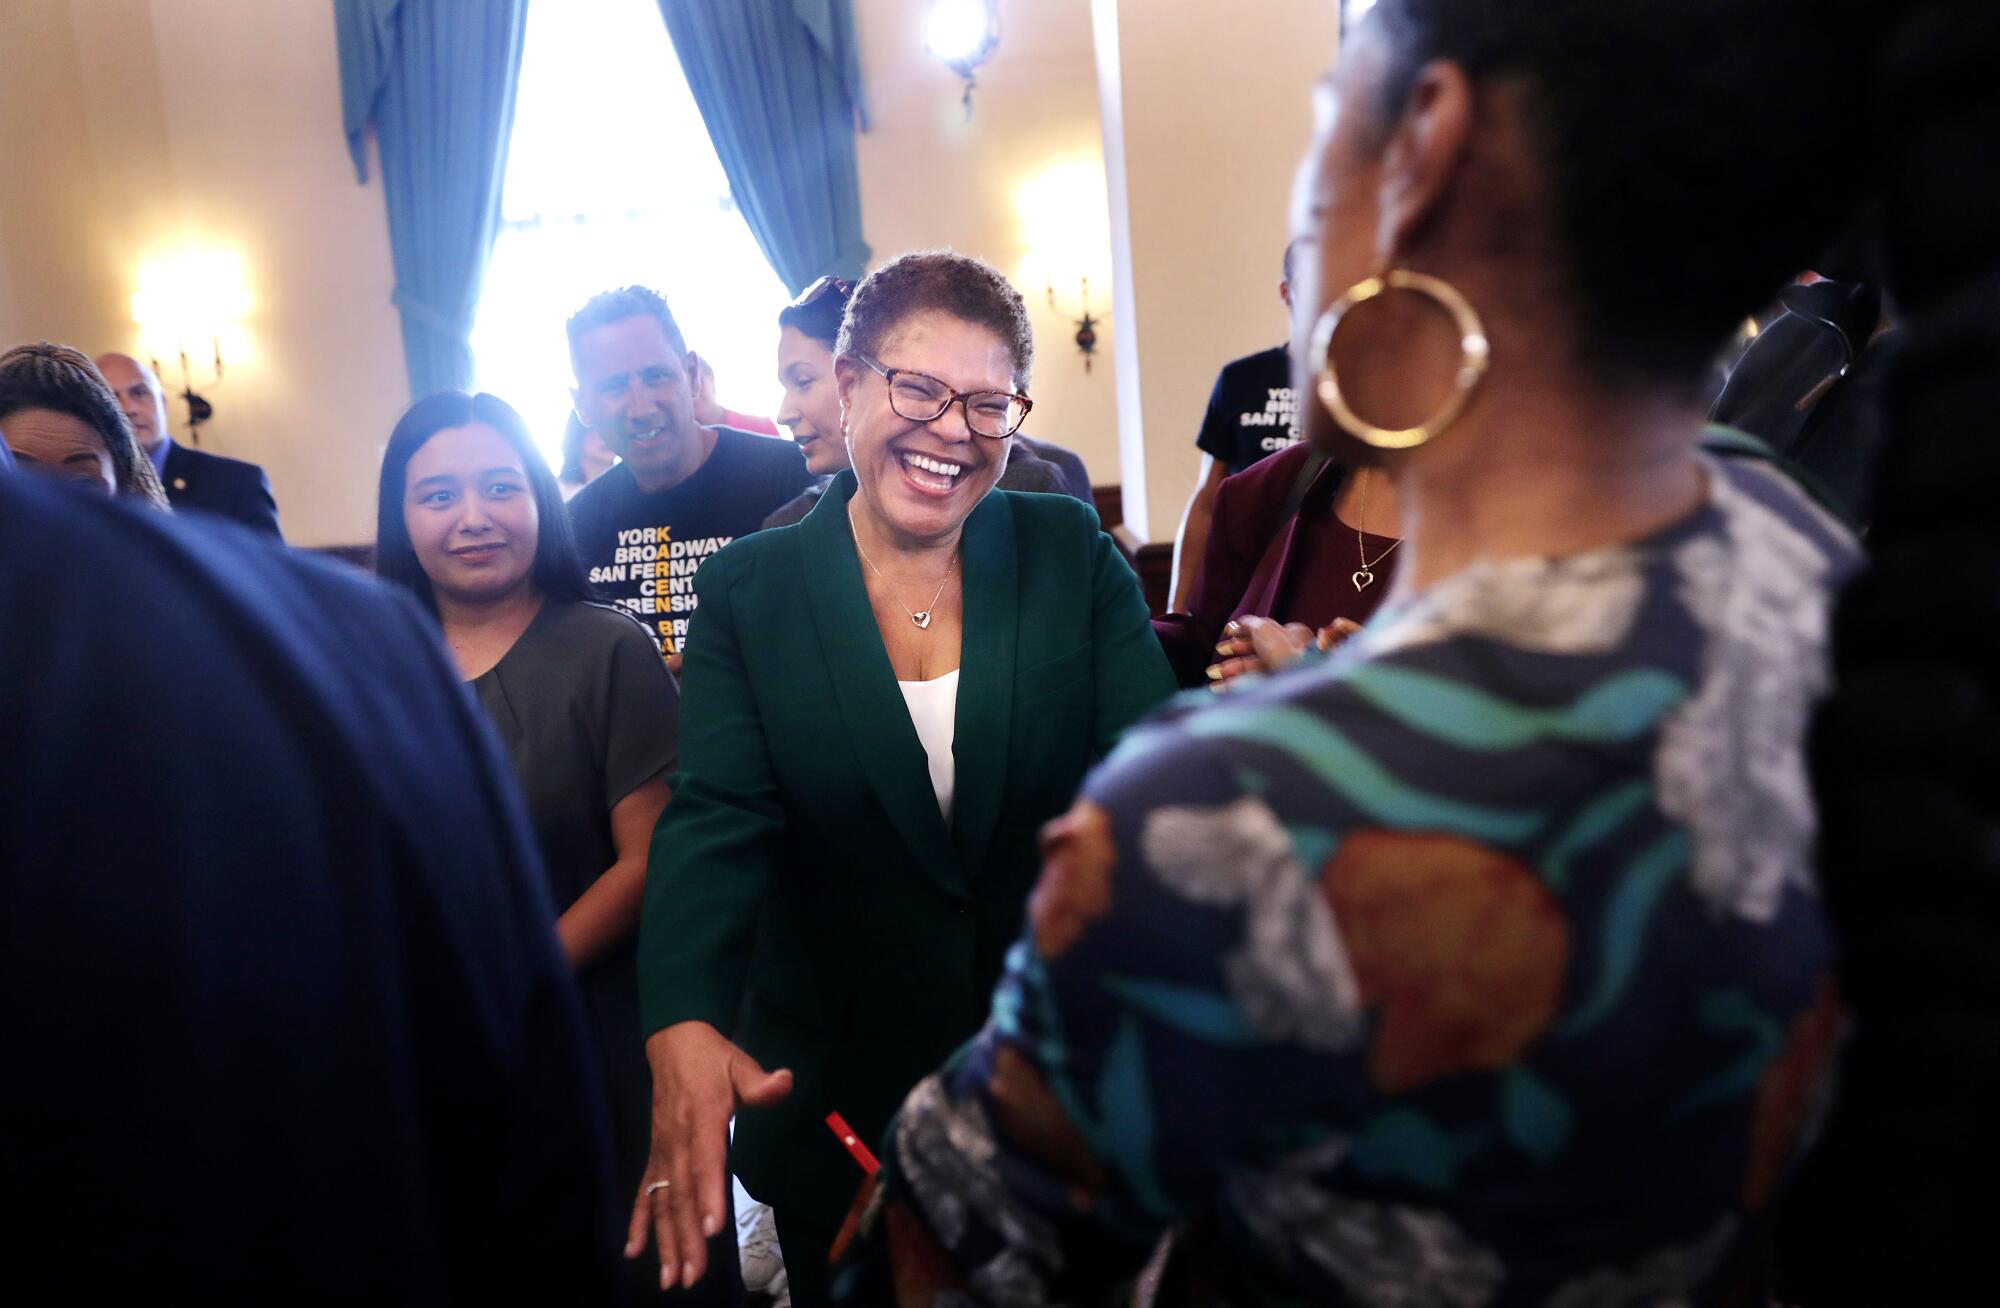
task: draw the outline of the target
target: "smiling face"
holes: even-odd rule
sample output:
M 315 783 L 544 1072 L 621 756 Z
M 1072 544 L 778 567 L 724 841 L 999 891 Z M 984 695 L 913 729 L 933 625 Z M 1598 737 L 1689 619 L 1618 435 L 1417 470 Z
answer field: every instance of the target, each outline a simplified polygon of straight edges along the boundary
M 405 474 L 404 521 L 419 563 L 439 594 L 465 603 L 484 603 L 507 597 L 531 582 L 539 538 L 539 517 L 530 479 L 515 448 L 491 427 L 478 422 L 439 430 L 413 453 Z
M 934 542 L 952 534 L 1002 475 L 1013 440 L 974 435 L 967 426 L 962 406 L 955 403 L 930 422 L 910 421 L 891 408 L 888 380 L 862 360 L 844 356 L 837 361 L 841 399 L 848 418 L 848 453 L 863 496 L 884 527 L 911 546 Z M 911 315 L 883 336 L 876 362 L 885 369 L 923 373 L 960 392 L 1015 390 L 1015 362 L 1004 341 L 992 330 L 939 311 L 923 310 Z
M 778 354 L 779 378 L 783 389 L 781 406 L 775 420 L 788 429 L 804 456 L 809 470 L 815 475 L 831 474 L 848 467 L 848 452 L 841 431 L 841 403 L 835 375 L 833 351 L 828 343 L 817 340 L 791 325 L 781 331 Z
M 660 322 L 649 314 L 638 314 L 590 328 L 576 339 L 577 389 L 572 393 L 578 414 L 630 468 L 641 489 L 649 493 L 679 483 L 699 467 L 707 451 L 693 409 L 693 389 L 685 360 L 674 348 Z
M 113 495 L 117 489 L 116 475 L 109 450 L 99 433 L 89 424 L 67 413 L 28 407 L 5 416 L 6 439 L 21 467 L 59 478 L 91 490 Z

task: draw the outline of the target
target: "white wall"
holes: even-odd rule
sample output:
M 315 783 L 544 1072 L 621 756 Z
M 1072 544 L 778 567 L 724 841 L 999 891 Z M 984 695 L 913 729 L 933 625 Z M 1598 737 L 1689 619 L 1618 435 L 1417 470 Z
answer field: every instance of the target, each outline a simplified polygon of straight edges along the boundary
M 1194 440 L 1215 374 L 1223 362 L 1284 341 L 1287 319 L 1277 295 L 1291 178 L 1310 134 L 1310 89 L 1329 64 L 1338 40 L 1338 7 L 1329 0 L 1259 0 L 1237 3 L 1094 0 L 1103 113 L 1112 160 L 1114 239 L 1120 258 L 1117 316 L 1126 519 L 1143 539 L 1171 539 L 1199 467 Z
M 1083 0 L 1005 0 L 998 56 L 980 73 L 971 122 L 963 120 L 957 77 L 921 47 L 924 0 L 854 0 L 875 129 L 858 142 L 865 231 L 878 256 L 945 244 L 987 258 L 1020 281 L 1035 317 L 1039 355 L 1031 431 L 1083 453 L 1099 484 L 1127 483 L 1127 511 L 1155 540 L 1170 535 L 1197 463 L 1190 445 L 1210 380 L 1223 360 L 1279 340 L 1283 323 L 1272 296 L 1288 174 L 1306 135 L 1307 90 L 1331 53 L 1335 6 L 1325 0 L 1097 0 L 1118 7 L 1117 71 L 1128 272 L 1114 288 L 1101 176 L 1104 160 L 1091 6 Z M 129 303 L 143 261 L 188 248 L 221 248 L 239 258 L 250 299 L 203 444 L 266 465 L 291 539 L 310 546 L 369 540 L 378 452 L 408 397 L 379 184 L 356 185 L 341 134 L 333 20 L 325 0 L 0 0 L 0 143 L 11 184 L 0 189 L 0 341 L 47 336 L 93 352 L 139 345 Z M 1062 314 L 1045 306 L 1038 256 L 1057 246 L 1057 261 L 1090 271 L 1101 345 L 1089 374 L 1070 341 L 1075 295 L 1064 273 Z M 1037 179 L 1067 167 L 1070 188 L 1024 210 L 1023 195 Z M 1126 377 L 1112 363 L 1117 347 L 1131 357 Z
M 1029 433 L 1070 447 L 1084 457 L 1099 485 L 1118 482 L 1116 383 L 1110 359 L 1110 249 L 1102 183 L 1103 168 L 1089 11 L 1081 0 L 1005 0 L 1002 38 L 994 59 L 978 71 L 971 121 L 962 113 L 960 79 L 923 48 L 924 0 L 854 0 L 865 82 L 874 127 L 857 142 L 864 228 L 878 262 L 908 250 L 946 246 L 987 259 L 1016 280 L 1029 305 L 1036 332 L 1037 359 Z M 1092 312 L 1101 317 L 1097 360 L 1088 373 L 1073 342 L 1079 290 L 1067 277 L 1057 288 L 1061 313 L 1047 306 L 1044 253 L 1052 246 L 1056 262 L 1092 279 Z M 1054 188 L 1034 185 L 1058 169 L 1063 177 Z
M 11 290 L 6 340 L 46 335 L 87 351 L 144 350 L 129 304 L 143 262 L 190 249 L 231 250 L 240 261 L 251 300 L 219 386 L 197 385 L 217 406 L 201 442 L 207 449 L 264 463 L 271 476 L 289 538 L 301 545 L 344 544 L 369 539 L 378 451 L 408 398 L 379 186 L 357 186 L 342 141 L 331 5 L 253 0 L 9 0 L 0 8 L 0 133 L 24 154 L 26 183 L 0 192 L 0 286 Z

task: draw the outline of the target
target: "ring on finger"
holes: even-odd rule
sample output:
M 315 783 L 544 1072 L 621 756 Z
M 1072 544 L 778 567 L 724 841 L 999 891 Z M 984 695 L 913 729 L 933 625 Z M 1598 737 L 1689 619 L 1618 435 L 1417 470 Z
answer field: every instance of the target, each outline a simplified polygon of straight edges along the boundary
M 670 1189 L 672 1184 L 671 1180 L 660 1180 L 648 1184 L 644 1189 L 643 1196 L 649 1199 L 657 1192 Z

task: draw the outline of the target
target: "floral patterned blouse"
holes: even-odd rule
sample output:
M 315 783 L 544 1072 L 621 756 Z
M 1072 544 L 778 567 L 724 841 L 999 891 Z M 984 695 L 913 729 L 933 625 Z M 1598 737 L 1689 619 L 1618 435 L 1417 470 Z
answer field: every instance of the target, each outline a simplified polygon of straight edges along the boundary
M 1815 818 L 1800 747 L 1811 708 L 1827 683 L 1829 597 L 1855 560 L 1844 531 L 1765 466 L 1710 460 L 1707 505 L 1650 540 L 1572 557 L 1482 564 L 1388 608 L 1335 658 L 1203 708 L 1188 705 L 1131 734 L 1046 838 L 1046 869 L 985 1029 L 905 1103 L 838 1281 L 850 1303 L 1122 1304 L 1164 1235 L 1200 1232 L 1219 1255 L 1192 1278 L 1200 1302 L 1456 1308 L 1707 1303 L 1758 1270 L 1755 1241 L 1812 1118 L 1842 1023 L 1830 982 L 1831 940 L 1811 878 Z

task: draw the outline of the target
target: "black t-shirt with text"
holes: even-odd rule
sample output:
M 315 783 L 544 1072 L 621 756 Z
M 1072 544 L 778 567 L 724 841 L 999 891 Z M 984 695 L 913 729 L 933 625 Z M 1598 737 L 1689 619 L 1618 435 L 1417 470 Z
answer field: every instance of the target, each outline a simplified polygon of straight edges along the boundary
M 1214 385 L 1196 443 L 1198 448 L 1225 464 L 1232 474 L 1298 442 L 1296 397 L 1291 386 L 1290 365 L 1287 349 L 1282 345 L 1235 360 L 1222 369 Z
M 578 543 L 590 581 L 603 597 L 636 615 L 668 655 L 678 651 L 696 602 L 692 580 L 701 562 L 735 538 L 756 531 L 771 512 L 799 494 L 810 480 L 802 455 L 792 443 L 728 428 L 716 428 L 717 442 L 708 460 L 687 480 L 651 495 L 640 490 L 629 468 L 620 462 L 578 493 L 569 503 Z

